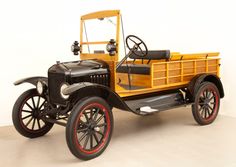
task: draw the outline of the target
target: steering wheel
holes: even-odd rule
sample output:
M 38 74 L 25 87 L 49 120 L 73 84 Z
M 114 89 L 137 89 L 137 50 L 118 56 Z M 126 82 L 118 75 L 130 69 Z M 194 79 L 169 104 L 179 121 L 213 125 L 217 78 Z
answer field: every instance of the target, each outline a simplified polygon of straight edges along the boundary
M 148 54 L 148 50 L 146 44 L 138 37 L 134 35 L 128 35 L 126 38 L 126 44 L 128 48 L 131 52 L 137 56 L 142 57 L 146 56 Z M 133 44 L 132 48 L 131 45 L 131 44 Z

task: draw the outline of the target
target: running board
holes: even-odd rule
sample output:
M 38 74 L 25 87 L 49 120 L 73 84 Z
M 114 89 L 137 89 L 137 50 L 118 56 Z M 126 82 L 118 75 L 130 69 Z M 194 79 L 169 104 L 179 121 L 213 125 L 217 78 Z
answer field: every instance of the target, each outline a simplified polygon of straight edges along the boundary
M 181 92 L 177 92 L 179 93 L 174 93 L 157 96 L 153 96 L 149 97 L 136 99 L 132 100 L 126 100 L 125 102 L 130 109 L 134 112 L 138 114 L 144 115 L 162 111 L 167 110 L 181 106 L 186 104 L 184 100 L 184 98 Z

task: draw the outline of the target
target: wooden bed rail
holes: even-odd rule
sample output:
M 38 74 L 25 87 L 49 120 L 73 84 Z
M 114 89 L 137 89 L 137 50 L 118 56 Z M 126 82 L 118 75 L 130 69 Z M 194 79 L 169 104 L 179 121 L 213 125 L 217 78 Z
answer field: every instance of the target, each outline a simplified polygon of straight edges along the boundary
M 183 60 L 198 59 L 204 59 L 210 57 L 215 57 L 219 56 L 220 53 L 218 52 L 213 52 L 211 53 L 203 53 L 187 54 L 175 53 L 171 53 L 170 61 L 171 60 Z

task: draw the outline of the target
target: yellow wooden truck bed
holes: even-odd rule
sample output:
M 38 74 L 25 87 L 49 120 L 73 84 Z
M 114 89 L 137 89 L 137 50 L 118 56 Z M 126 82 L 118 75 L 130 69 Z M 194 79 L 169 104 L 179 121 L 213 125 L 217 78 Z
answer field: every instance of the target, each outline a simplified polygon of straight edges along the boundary
M 209 73 L 217 75 L 219 78 L 219 74 L 220 62 L 219 53 L 206 53 L 188 54 L 172 53 L 169 60 L 152 60 L 149 64 L 151 69 L 150 74 L 151 75 L 130 74 L 131 82 L 133 86 L 138 86 L 142 87 L 141 89 L 129 90 L 125 89 L 117 84 L 121 79 L 123 84 L 128 84 L 128 79 L 127 74 L 121 73 L 115 73 L 114 77 L 116 78 L 116 83 L 113 83 L 115 87 L 117 93 L 122 97 L 130 96 L 157 91 L 161 91 L 171 89 L 184 87 L 186 85 L 190 82 L 192 78 L 198 74 L 205 73 Z M 147 63 L 147 61 L 137 61 L 134 63 Z M 128 61 L 128 63 L 133 63 L 133 61 Z

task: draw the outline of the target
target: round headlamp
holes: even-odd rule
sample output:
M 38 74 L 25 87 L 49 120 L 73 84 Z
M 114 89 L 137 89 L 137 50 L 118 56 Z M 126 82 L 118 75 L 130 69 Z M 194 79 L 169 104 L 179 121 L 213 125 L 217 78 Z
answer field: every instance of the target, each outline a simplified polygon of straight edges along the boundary
M 43 93 L 44 89 L 44 85 L 42 81 L 38 81 L 36 86 L 37 92 L 41 95 Z
M 69 98 L 69 95 L 65 95 L 63 92 L 63 90 L 67 88 L 69 85 L 68 83 L 65 83 L 61 85 L 60 92 L 62 98 L 67 99 Z

